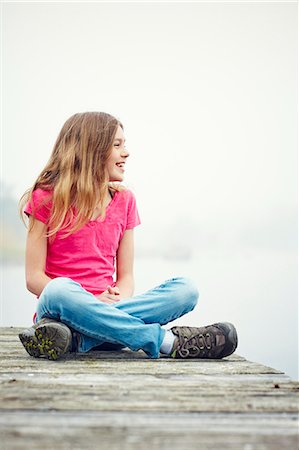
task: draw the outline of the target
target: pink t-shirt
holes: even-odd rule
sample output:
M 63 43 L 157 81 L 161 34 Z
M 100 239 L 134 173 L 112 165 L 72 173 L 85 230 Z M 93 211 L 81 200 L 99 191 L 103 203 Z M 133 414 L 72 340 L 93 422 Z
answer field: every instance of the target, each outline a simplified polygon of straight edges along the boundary
M 99 295 L 107 289 L 107 285 L 115 286 L 113 275 L 115 271 L 115 260 L 120 241 L 125 230 L 134 228 L 141 223 L 138 212 L 135 197 L 132 191 L 126 189 L 122 191 L 115 191 L 114 195 L 106 209 L 106 217 L 104 221 L 101 219 L 91 220 L 79 230 L 66 238 L 60 239 L 61 235 L 66 234 L 65 230 L 58 232 L 53 242 L 48 241 L 45 273 L 51 278 L 62 277 L 68 277 L 81 284 L 83 288 L 95 295 Z M 51 199 L 52 193 L 41 189 L 36 189 L 33 193 L 34 212 L 28 201 L 23 212 L 29 215 L 34 213 L 34 217 L 46 224 L 48 223 L 52 203 Z

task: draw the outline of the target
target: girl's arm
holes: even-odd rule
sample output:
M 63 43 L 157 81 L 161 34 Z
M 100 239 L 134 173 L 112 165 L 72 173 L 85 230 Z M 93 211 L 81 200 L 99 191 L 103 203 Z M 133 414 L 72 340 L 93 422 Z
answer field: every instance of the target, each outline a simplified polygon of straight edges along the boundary
M 39 296 L 46 285 L 50 280 L 52 279 L 45 274 L 45 269 L 47 250 L 47 238 L 44 236 L 47 230 L 47 225 L 35 218 L 34 220 L 31 215 L 29 219 L 31 227 L 32 220 L 34 223 L 32 230 L 28 231 L 26 245 L 26 284 L 29 291 Z
M 134 252 L 134 229 L 127 229 L 124 233 L 119 245 L 117 253 L 116 264 L 116 285 L 119 289 L 120 293 L 120 299 L 132 297 L 134 293 L 134 276 L 133 272 Z

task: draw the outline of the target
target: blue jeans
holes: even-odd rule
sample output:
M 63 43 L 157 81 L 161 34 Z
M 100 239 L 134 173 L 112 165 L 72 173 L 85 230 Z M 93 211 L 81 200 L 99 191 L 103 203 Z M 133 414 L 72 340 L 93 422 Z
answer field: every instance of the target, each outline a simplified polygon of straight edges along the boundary
M 166 332 L 161 326 L 182 316 L 195 308 L 199 295 L 198 290 L 191 279 L 183 277 L 172 278 L 142 294 L 121 300 L 113 304 L 109 304 L 102 302 L 91 293 L 87 291 L 77 282 L 65 277 L 53 278 L 46 286 L 39 297 L 37 309 L 37 320 L 47 317 L 63 322 L 79 335 L 79 342 L 76 352 L 86 352 L 103 344 L 109 343 L 120 348 L 128 347 L 134 351 L 141 349 L 151 358 L 159 358 L 159 351 Z

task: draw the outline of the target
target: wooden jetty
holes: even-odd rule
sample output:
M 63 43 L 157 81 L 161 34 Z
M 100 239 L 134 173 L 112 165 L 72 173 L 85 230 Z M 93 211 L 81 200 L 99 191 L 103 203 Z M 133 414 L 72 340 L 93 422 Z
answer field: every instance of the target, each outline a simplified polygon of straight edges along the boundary
M 84 354 L 71 354 L 55 362 L 30 357 L 19 342 L 18 335 L 21 328 L 0 328 L 1 348 L 1 404 L 0 425 L 1 433 L 0 446 L 1 450 L 20 449 L 75 449 L 144 450 L 240 449 L 245 450 L 285 449 L 298 450 L 298 402 L 299 384 L 280 371 L 254 363 L 236 355 L 220 360 L 174 360 L 164 356 L 155 360 L 150 359 L 143 351 L 133 352 L 128 349 L 116 352 L 101 351 Z

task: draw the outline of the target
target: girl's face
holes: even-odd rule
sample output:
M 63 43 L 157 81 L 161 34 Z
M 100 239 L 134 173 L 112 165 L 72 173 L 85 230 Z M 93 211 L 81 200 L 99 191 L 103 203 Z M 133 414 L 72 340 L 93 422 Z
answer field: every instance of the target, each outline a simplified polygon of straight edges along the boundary
M 125 168 L 125 159 L 129 156 L 129 152 L 126 149 L 125 144 L 125 140 L 122 128 L 119 125 L 114 139 L 114 140 L 111 154 L 107 162 L 107 168 L 109 176 L 109 181 L 123 181 Z

